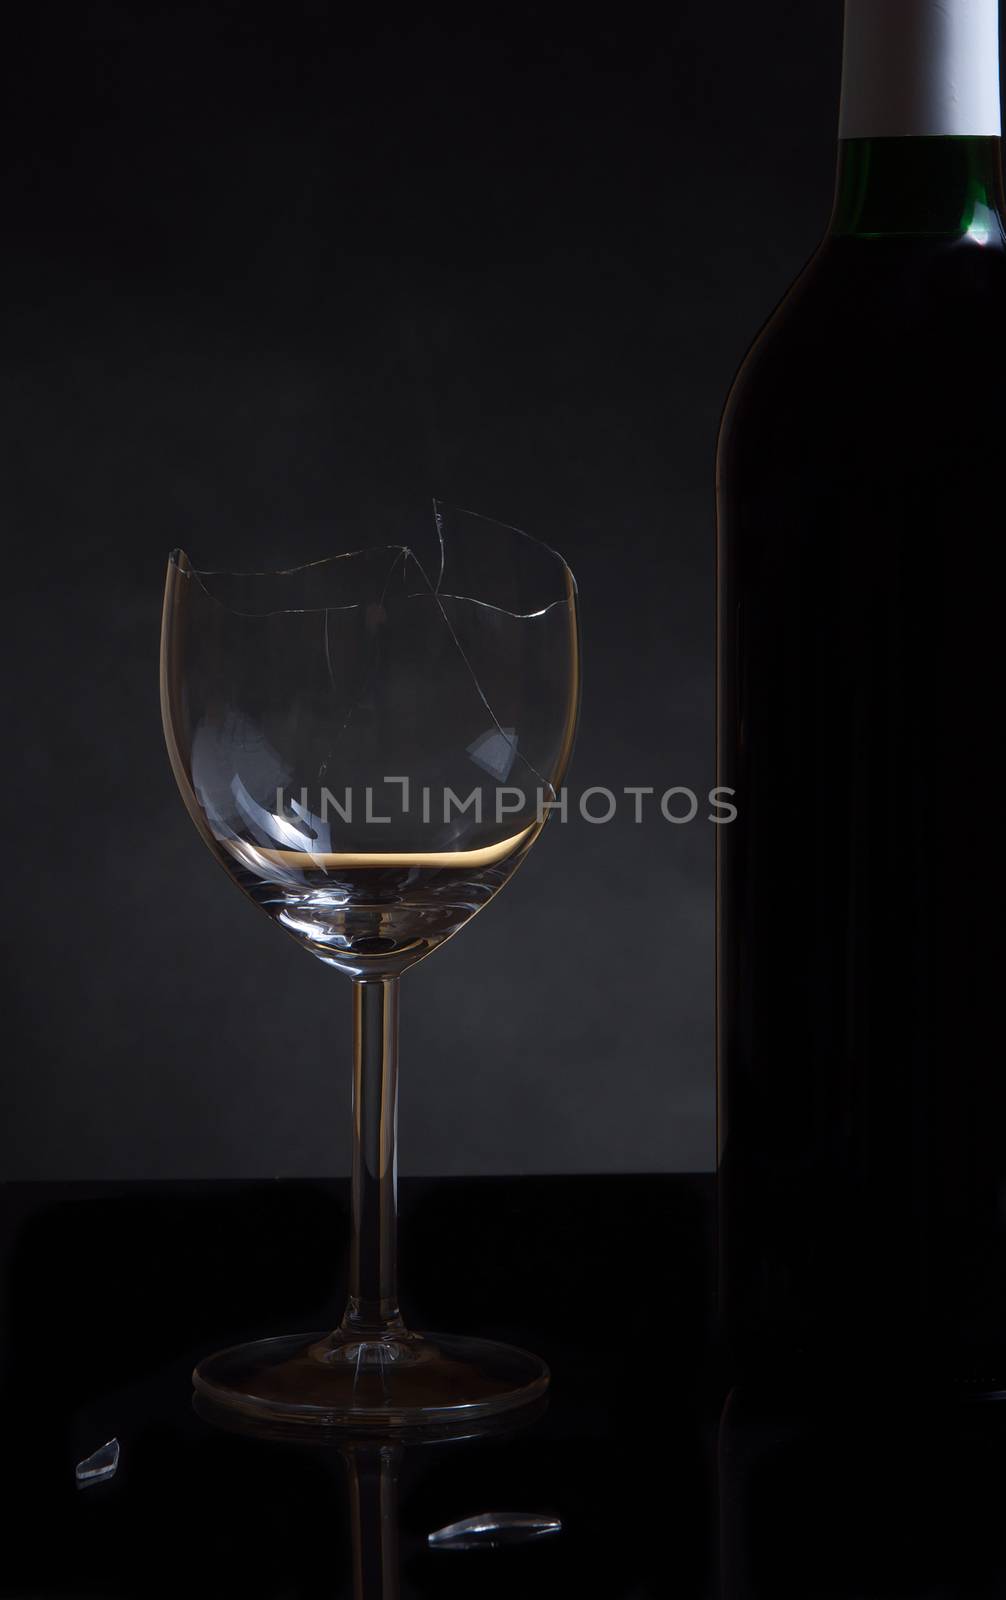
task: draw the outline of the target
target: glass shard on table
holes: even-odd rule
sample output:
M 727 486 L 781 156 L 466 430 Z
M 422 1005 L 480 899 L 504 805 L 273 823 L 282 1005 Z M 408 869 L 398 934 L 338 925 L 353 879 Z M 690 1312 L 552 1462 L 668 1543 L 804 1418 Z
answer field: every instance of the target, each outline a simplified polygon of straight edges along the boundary
M 487 1511 L 448 1525 L 428 1534 L 428 1546 L 434 1549 L 468 1550 L 481 1548 L 492 1549 L 524 1542 L 561 1531 L 561 1519 L 540 1514 L 521 1512 L 495 1512 Z
M 112 1438 L 91 1455 L 78 1463 L 75 1469 L 76 1482 L 79 1488 L 86 1488 L 98 1483 L 110 1480 L 116 1473 L 119 1461 L 120 1448 L 117 1438 Z

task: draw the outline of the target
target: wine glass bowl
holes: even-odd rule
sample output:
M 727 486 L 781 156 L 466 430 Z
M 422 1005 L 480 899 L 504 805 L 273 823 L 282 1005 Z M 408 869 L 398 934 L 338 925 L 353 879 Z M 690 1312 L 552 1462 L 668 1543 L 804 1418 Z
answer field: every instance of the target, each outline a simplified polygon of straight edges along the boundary
M 320 959 L 353 977 L 401 972 L 458 930 L 510 877 L 540 831 L 570 760 L 578 696 L 575 588 L 569 569 L 552 551 L 512 529 L 438 505 L 439 568 L 431 574 L 408 546 L 377 546 L 280 573 L 228 574 L 196 570 L 181 551 L 170 557 L 165 599 L 162 686 L 166 737 L 175 775 L 195 824 L 223 866 L 253 900 Z
M 248 1416 L 328 1426 L 418 1426 L 488 1415 L 538 1397 L 549 1381 L 539 1358 L 492 1342 L 407 1331 L 398 1309 L 396 1271 L 397 979 L 486 905 L 518 867 L 556 806 L 571 756 L 579 706 L 580 662 L 576 587 L 568 566 L 553 550 L 517 530 L 435 501 L 433 557 L 420 557 L 418 543 L 374 542 L 296 569 L 231 574 L 197 567 L 179 550 L 169 558 L 162 631 L 161 686 L 165 737 L 174 774 L 192 820 L 215 857 L 244 892 L 307 951 L 354 981 L 352 1242 L 348 1309 L 334 1333 L 286 1336 L 223 1352 L 201 1363 L 194 1376 L 199 1393 Z

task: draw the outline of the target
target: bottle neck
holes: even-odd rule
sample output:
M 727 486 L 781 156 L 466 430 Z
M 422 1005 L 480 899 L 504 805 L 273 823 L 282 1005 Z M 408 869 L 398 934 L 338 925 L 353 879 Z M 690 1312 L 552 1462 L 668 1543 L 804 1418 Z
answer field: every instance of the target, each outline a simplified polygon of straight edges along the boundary
M 958 237 L 966 235 L 981 244 L 1003 244 L 1006 217 L 999 137 L 990 136 L 852 137 L 840 141 L 835 203 L 829 233 L 865 237 L 908 235 Z

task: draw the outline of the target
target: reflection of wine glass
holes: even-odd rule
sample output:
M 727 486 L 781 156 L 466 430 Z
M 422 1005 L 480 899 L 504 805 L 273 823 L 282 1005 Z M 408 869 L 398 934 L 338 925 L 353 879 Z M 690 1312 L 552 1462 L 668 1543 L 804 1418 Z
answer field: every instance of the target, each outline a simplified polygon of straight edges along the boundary
M 357 1433 L 345 1426 L 329 1429 L 322 1425 L 307 1430 L 293 1422 L 247 1416 L 231 1407 L 221 1408 L 198 1393 L 194 1396 L 194 1411 L 212 1426 L 245 1438 L 321 1447 L 319 1454 L 326 1462 L 340 1456 L 346 1472 L 354 1600 L 399 1600 L 400 1584 L 398 1478 L 406 1452 L 512 1438 L 534 1423 L 547 1407 L 545 1398 L 502 1415 L 399 1428 L 390 1425 Z M 478 1524 L 487 1526 L 489 1537 L 464 1543 L 452 1540 L 460 1548 L 527 1543 L 559 1527 L 558 1518 L 504 1513 L 479 1515 Z M 427 1547 L 444 1548 L 443 1534 L 453 1533 L 448 1527 L 426 1539 Z
M 398 979 L 401 973 L 455 933 L 509 878 L 544 825 L 568 767 L 579 706 L 577 594 L 571 572 L 557 553 L 518 531 L 436 504 L 436 558 L 426 564 L 406 545 L 368 547 L 283 573 L 198 572 L 180 551 L 168 563 L 162 636 L 161 688 L 165 733 L 173 770 L 191 817 L 215 856 L 252 899 L 312 953 L 354 980 L 353 1227 L 348 1308 L 335 1332 L 263 1340 L 204 1360 L 194 1374 L 199 1391 L 246 1414 L 322 1424 L 393 1425 L 487 1415 L 529 1401 L 548 1384 L 547 1367 L 528 1353 L 491 1342 L 407 1331 L 398 1310 L 395 1254 Z

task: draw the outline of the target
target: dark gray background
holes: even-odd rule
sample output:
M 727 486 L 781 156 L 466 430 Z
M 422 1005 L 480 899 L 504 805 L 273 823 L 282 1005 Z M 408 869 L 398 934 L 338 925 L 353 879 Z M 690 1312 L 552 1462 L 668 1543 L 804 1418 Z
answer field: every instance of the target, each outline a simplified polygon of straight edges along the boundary
M 11 1178 L 309 1175 L 347 1170 L 350 984 L 311 961 L 230 887 L 198 840 L 174 788 L 161 742 L 155 667 L 164 556 L 177 543 L 208 564 L 310 559 L 336 546 L 343 517 L 424 514 L 433 493 L 525 527 L 563 550 L 581 581 L 586 677 L 573 784 L 712 784 L 713 450 L 721 401 L 747 343 L 816 242 L 829 210 L 840 59 L 840 4 L 687 0 L 653 15 L 629 4 L 600 22 L 588 12 L 518 4 L 479 16 L 358 13 L 301 0 L 270 10 L 247 5 L 42 7 L 5 53 L 1 377 L 6 592 L 6 1062 L 0 1092 L 0 1173 Z M 632 822 L 551 827 L 499 901 L 403 983 L 402 1168 L 417 1173 L 702 1169 L 713 1160 L 712 826 Z

